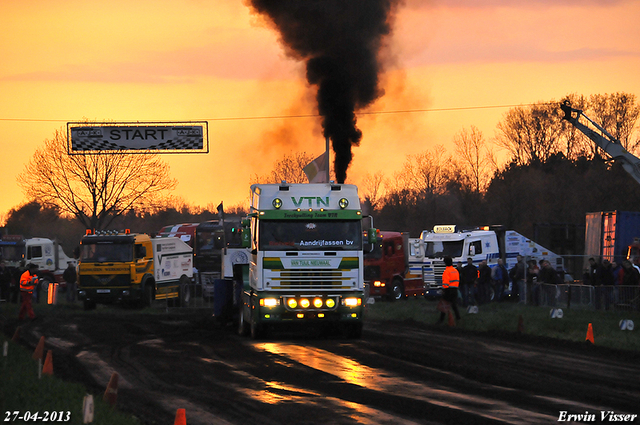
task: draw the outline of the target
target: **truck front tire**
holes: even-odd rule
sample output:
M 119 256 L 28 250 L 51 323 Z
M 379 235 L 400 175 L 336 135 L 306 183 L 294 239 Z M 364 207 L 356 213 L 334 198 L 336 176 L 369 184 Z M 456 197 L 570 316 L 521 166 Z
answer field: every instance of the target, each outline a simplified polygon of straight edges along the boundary
M 153 293 L 153 289 L 150 284 L 145 284 L 142 296 L 141 303 L 142 307 L 150 307 L 152 304 L 154 298 Z
M 391 301 L 401 300 L 401 299 L 405 298 L 404 293 L 404 289 L 403 284 L 400 280 L 396 278 L 395 280 L 394 278 L 391 284 L 389 297 Z

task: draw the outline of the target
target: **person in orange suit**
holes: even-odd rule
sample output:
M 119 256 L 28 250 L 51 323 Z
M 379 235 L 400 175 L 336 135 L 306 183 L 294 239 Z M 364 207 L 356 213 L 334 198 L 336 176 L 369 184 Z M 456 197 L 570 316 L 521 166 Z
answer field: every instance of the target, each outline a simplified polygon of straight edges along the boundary
M 37 271 L 39 267 L 35 264 L 29 264 L 28 269 L 21 275 L 20 282 L 21 304 L 18 319 L 23 320 L 26 313 L 33 321 L 36 317 L 32 307 L 32 301 L 33 293 L 38 283 Z
M 443 299 L 449 302 L 455 314 L 456 320 L 460 320 L 460 315 L 457 306 L 459 279 L 459 271 L 453 266 L 453 262 L 451 256 L 445 256 L 444 261 L 446 268 L 442 276 Z M 442 323 L 445 318 L 446 314 L 443 310 L 437 323 Z

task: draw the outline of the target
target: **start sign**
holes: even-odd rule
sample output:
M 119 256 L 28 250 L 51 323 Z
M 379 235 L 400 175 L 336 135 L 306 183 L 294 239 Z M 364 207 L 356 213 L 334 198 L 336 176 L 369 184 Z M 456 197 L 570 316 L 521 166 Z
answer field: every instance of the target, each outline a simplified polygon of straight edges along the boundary
M 138 151 L 156 151 L 201 152 L 208 152 L 208 122 L 190 122 L 186 123 L 108 123 L 93 125 L 86 123 L 67 123 L 68 148 L 69 154 L 74 154 L 105 151 L 111 151 L 141 153 Z

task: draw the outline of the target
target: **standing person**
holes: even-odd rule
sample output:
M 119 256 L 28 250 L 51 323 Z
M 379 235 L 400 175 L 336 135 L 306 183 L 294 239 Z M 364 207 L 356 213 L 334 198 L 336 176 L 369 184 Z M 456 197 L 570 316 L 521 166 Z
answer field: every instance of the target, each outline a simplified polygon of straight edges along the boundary
M 640 274 L 630 261 L 625 259 L 622 263 L 622 269 L 620 272 L 621 278 L 620 301 L 626 304 L 631 303 L 635 300 L 635 305 L 631 304 L 631 308 L 638 310 L 639 307 L 637 299 L 640 288 L 639 289 L 640 281 Z
M 513 283 L 513 287 L 514 291 L 517 291 L 519 304 L 526 304 L 526 289 L 525 282 L 526 266 L 522 256 L 517 254 L 517 262 L 510 272 L 510 276 Z
M 501 302 L 505 287 L 509 285 L 509 279 L 507 270 L 501 258 L 499 258 L 496 266 L 492 270 L 491 277 L 495 291 L 494 301 Z
M 470 304 L 475 304 L 477 303 L 474 296 L 474 289 L 476 285 L 478 277 L 478 268 L 473 264 L 473 260 L 470 256 L 467 259 L 467 264 L 462 268 L 462 272 L 460 276 L 460 286 L 463 298 L 463 306 L 466 307 Z
M 603 265 L 598 262 L 593 258 L 589 258 L 589 285 L 593 286 L 593 290 L 595 301 L 595 309 L 598 310 L 601 308 L 601 300 L 603 293 Z
M 538 283 L 538 289 L 542 288 L 540 284 L 553 285 L 557 285 L 557 273 L 553 268 L 548 260 L 541 260 L 541 268 L 539 272 Z M 544 293 L 549 294 L 548 288 Z M 553 293 L 555 294 L 555 290 Z
M 611 299 L 612 301 L 613 290 L 615 282 L 615 278 L 612 265 L 609 261 L 605 259 L 602 264 L 602 270 L 601 274 L 602 286 L 599 287 L 601 291 L 602 295 L 604 299 L 605 310 L 609 310 Z
M 0 263 L 0 299 L 7 301 L 10 299 L 11 284 L 12 278 L 10 270 L 6 266 L 5 262 L 2 260 Z
M 27 270 L 21 275 L 20 282 L 21 300 L 22 298 L 18 319 L 23 320 L 26 313 L 33 321 L 36 317 L 32 307 L 32 302 L 33 292 L 38 284 L 38 279 L 37 275 L 38 265 L 34 264 L 29 264 Z
M 457 307 L 457 303 L 459 282 L 459 274 L 457 269 L 453 267 L 453 262 L 451 256 L 444 256 L 444 262 L 446 267 L 442 276 L 443 298 L 444 300 L 449 302 L 455 314 L 456 320 L 460 320 L 460 315 Z M 437 323 L 438 324 L 442 323 L 446 315 L 445 311 L 441 311 L 440 317 Z
M 478 271 L 478 281 L 477 285 L 478 291 L 478 303 L 488 303 L 491 299 L 490 295 L 491 283 L 491 268 L 487 265 L 487 261 L 483 260 L 480 264 Z
M 458 297 L 462 300 L 462 304 L 464 304 L 464 296 L 462 292 L 462 283 L 463 285 L 462 278 L 462 270 L 463 266 L 461 261 L 459 261 L 456 266 L 456 271 L 457 269 L 460 278 L 459 285 L 458 289 L 459 289 Z
M 622 277 L 620 273 L 623 267 L 615 261 L 611 262 L 614 286 L 612 298 L 614 304 L 618 304 L 620 301 L 619 286 Z
M 68 262 L 68 266 L 65 270 L 63 274 L 63 278 L 67 285 L 67 291 L 66 296 L 67 302 L 71 303 L 75 302 L 76 298 L 76 284 L 77 274 L 74 266 L 72 262 Z
M 528 263 L 527 274 L 526 278 L 527 284 L 528 289 L 527 298 L 531 299 L 532 303 L 537 306 L 539 305 L 539 295 L 538 297 L 539 289 L 539 272 L 540 270 L 535 260 L 530 260 Z

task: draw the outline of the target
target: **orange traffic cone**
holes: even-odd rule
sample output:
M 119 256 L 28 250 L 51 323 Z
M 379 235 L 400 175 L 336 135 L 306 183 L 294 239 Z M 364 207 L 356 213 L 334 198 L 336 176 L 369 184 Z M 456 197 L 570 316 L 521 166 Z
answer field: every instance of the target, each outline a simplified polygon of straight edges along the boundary
M 586 341 L 591 342 L 589 343 L 594 344 L 594 339 L 593 332 L 592 323 L 589 323 L 586 337 Z
M 117 394 L 118 378 L 119 376 L 117 372 L 113 372 L 107 387 L 103 396 L 103 401 L 109 403 L 112 407 L 115 406 L 117 399 Z
M 43 359 L 44 357 L 44 350 L 45 338 L 46 337 L 42 336 L 41 337 L 32 356 L 33 360 Z
M 524 333 L 524 330 L 523 317 L 524 316 L 520 315 L 518 321 L 517 332 L 520 333 Z
M 455 327 L 456 325 L 455 319 L 451 311 L 452 310 L 448 310 L 448 325 L 452 327 Z
M 42 370 L 42 374 L 46 374 L 53 375 L 52 353 L 52 350 L 48 350 L 45 362 Z
M 184 408 L 181 408 L 177 409 L 174 425 L 186 425 L 186 412 Z
M 16 342 L 19 341 L 20 337 L 20 334 L 21 328 L 19 325 L 16 329 L 12 338 L 12 341 Z

